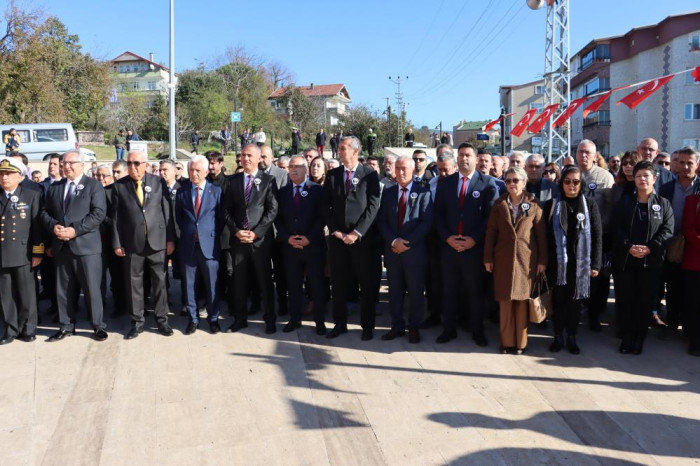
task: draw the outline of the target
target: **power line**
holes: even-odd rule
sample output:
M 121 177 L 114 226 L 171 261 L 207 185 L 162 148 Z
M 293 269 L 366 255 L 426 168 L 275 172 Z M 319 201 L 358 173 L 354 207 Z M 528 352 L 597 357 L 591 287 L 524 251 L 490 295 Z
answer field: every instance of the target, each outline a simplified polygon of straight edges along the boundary
M 414 51 L 406 66 L 407 70 L 413 62 L 418 53 L 422 48 L 425 43 L 428 34 L 423 34 L 421 41 L 418 47 L 414 49 Z M 432 31 L 435 21 L 442 9 L 445 0 L 442 0 L 432 19 L 430 25 L 427 29 L 427 31 Z

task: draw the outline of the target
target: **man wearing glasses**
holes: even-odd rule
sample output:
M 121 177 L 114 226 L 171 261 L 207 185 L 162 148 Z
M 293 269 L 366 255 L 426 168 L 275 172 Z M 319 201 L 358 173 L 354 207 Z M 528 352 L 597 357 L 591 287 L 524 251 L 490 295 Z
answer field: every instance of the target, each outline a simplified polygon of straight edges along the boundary
M 414 182 L 417 182 L 425 187 L 429 187 L 429 181 L 435 176 L 431 171 L 427 170 L 428 161 L 426 151 L 418 149 L 413 152 L 412 158 L 415 164 Z
M 151 276 L 151 286 L 155 299 L 155 313 L 159 333 L 169 337 L 174 333 L 168 323 L 168 304 L 165 280 L 165 256 L 173 253 L 175 244 L 175 231 L 171 199 L 164 180 L 159 177 L 145 173 L 148 162 L 145 154 L 141 151 L 131 151 L 127 156 L 127 165 L 128 175 L 115 182 L 112 197 L 111 216 L 113 221 L 112 238 L 112 247 L 116 255 L 125 258 L 124 266 L 130 282 L 127 288 L 132 327 L 126 336 L 126 340 L 135 338 L 144 331 L 145 318 L 143 277 L 146 272 Z
M 643 138 L 637 147 L 637 152 L 641 155 L 642 159 L 650 162 L 654 161 L 659 153 L 659 149 L 658 142 L 652 138 Z M 657 193 L 660 192 L 660 187 L 669 182 L 673 181 L 674 177 L 670 171 L 670 157 L 669 160 L 669 166 L 658 166 L 658 176 L 654 188 Z
M 542 154 L 532 154 L 527 157 L 525 164 L 525 169 L 527 176 L 526 191 L 534 195 L 540 206 L 550 199 L 557 197 L 559 191 L 557 185 L 553 182 L 547 179 L 543 178 L 544 160 Z
M 40 216 L 43 227 L 50 236 L 47 255 L 54 257 L 56 269 L 56 290 L 60 329 L 47 340 L 51 342 L 59 341 L 75 333 L 75 314 L 78 307 L 78 288 L 83 289 L 96 340 L 101 341 L 107 339 L 106 327 L 103 321 L 103 306 L 101 290 L 101 274 L 95 271 L 102 271 L 102 244 L 100 232 L 100 226 L 106 215 L 106 198 L 104 189 L 98 181 L 83 174 L 84 165 L 82 156 L 75 150 L 63 155 L 62 164 L 65 178 L 51 185 L 46 197 L 44 208 Z
M 620 162 L 621 162 L 620 157 L 616 156 L 613 156 L 609 158 L 608 164 L 609 172 L 614 176 L 612 177 L 616 177 L 621 167 Z

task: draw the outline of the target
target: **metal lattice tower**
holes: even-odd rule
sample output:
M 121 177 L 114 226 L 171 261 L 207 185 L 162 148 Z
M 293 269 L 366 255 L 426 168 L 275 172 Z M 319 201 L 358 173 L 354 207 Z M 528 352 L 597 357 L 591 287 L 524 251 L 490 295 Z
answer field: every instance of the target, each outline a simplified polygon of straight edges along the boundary
M 542 152 L 547 162 L 556 161 L 568 154 L 571 141 L 568 121 L 564 126 L 556 128 L 551 124 L 570 104 L 570 36 L 569 17 L 569 0 L 555 0 L 548 3 L 547 10 L 544 78 L 545 100 L 545 107 L 559 102 L 560 106 L 550 119 L 544 130 Z
M 403 147 L 404 131 L 405 124 L 403 117 L 405 110 L 405 104 L 401 90 L 402 77 L 398 76 L 394 80 L 390 75 L 389 80 L 397 85 L 397 92 L 395 93 L 396 103 L 396 109 L 398 118 L 397 137 L 397 147 Z M 404 79 L 409 79 L 406 75 Z

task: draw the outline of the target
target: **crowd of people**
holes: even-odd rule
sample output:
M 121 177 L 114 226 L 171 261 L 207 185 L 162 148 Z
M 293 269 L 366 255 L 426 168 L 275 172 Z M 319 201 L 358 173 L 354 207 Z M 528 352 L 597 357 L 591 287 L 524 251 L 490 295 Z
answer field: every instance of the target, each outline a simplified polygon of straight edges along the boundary
M 0 160 L 0 296 L 5 332 L 0 344 L 36 339 L 38 299 L 49 298 L 60 328 L 47 341 L 58 341 L 75 333 L 81 290 L 96 341 L 108 338 L 103 316 L 107 293 L 111 289 L 115 316 L 128 315 L 132 324 L 125 337 L 133 340 L 144 330 L 148 308 L 153 310 L 159 333 L 172 336 L 168 286 L 179 280 L 181 313 L 189 318 L 184 334 L 196 333 L 204 319 L 211 333 L 221 333 L 221 302 L 225 300 L 233 321 L 224 331 L 234 333 L 248 326 L 248 315 L 261 309 L 266 334 L 276 333 L 278 315 L 289 315 L 283 332 L 299 329 L 306 314 L 313 319 L 316 333 L 332 339 L 348 332 L 348 302 L 359 302 L 362 341 L 373 339 L 382 271 L 386 268 L 391 324 L 382 341 L 407 336 L 410 343 L 420 343 L 420 329 L 442 326 L 436 342 L 443 345 L 456 338 L 458 328 L 467 328 L 477 346 L 488 346 L 484 323 L 487 316 L 499 321 L 500 353 L 522 354 L 528 349 L 529 303 L 546 283 L 551 292 L 552 352 L 581 353 L 576 337 L 584 307 L 591 331 L 602 331 L 601 314 L 607 307 L 612 278 L 616 305 L 609 321 L 620 340 L 620 353 L 641 354 L 650 325 L 684 333 L 690 354 L 700 356 L 700 234 L 700 183 L 697 150 L 687 147 L 665 155 L 652 138 L 643 139 L 636 148 L 606 161 L 591 140 L 580 141 L 574 155 L 550 164 L 540 155 L 514 151 L 506 157 L 493 155 L 470 144 L 437 144 L 435 161 L 419 148 L 410 156 L 385 156 L 382 167 L 376 157 L 361 158 L 361 141 L 352 135 L 337 139 L 337 159 L 324 159 L 325 132 L 319 131 L 315 148 L 274 160 L 273 149 L 252 137 L 236 156 L 236 172 L 226 175 L 222 150 L 194 156 L 185 166 L 169 159 L 151 165 L 142 151 L 131 151 L 114 162 L 87 169 L 78 151 L 49 155 L 49 177 L 32 182 L 25 157 L 15 150 Z M 326 329 L 328 303 L 334 327 Z

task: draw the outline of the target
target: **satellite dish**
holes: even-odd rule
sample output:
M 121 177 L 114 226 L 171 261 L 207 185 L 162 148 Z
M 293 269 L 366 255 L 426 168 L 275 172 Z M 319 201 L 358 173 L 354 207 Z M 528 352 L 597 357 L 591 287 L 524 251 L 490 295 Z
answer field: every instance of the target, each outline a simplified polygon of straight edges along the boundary
M 532 9 L 535 10 L 541 9 L 545 4 L 545 0 L 526 0 L 527 6 Z

